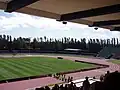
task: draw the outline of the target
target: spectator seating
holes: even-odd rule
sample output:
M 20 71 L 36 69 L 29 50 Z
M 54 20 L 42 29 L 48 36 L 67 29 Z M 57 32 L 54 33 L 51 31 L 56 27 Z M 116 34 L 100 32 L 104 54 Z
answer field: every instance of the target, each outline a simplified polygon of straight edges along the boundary
M 120 47 L 115 47 L 109 46 L 104 48 L 98 53 L 97 57 L 102 57 L 108 59 L 109 59 L 114 56 L 114 54 L 118 53 L 119 51 L 120 53 L 119 49 L 120 51 Z
M 113 58 L 118 59 L 120 59 L 120 52 L 116 53 L 113 57 Z
M 52 87 L 49 87 L 47 86 L 39 88 L 31 89 L 29 90 L 120 90 L 120 84 L 119 86 L 120 82 L 120 73 L 117 71 L 116 71 L 112 73 L 111 73 L 108 71 L 104 76 L 102 75 L 99 80 L 95 78 L 96 77 L 90 78 L 86 77 L 85 79 L 76 80 L 65 84 L 61 84 L 61 85 L 56 84 Z

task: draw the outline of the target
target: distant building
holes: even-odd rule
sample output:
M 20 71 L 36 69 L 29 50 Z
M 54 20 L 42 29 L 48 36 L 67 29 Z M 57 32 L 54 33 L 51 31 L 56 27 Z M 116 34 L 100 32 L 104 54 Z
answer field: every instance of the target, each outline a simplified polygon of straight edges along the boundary
M 64 52 L 67 53 L 76 54 L 80 54 L 82 50 L 80 49 L 66 48 L 68 49 L 64 49 Z

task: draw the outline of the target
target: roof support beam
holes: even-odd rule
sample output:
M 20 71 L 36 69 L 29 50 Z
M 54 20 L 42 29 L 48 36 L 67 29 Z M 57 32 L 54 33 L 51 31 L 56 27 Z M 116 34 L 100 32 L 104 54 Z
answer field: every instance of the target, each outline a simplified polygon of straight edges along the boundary
M 120 27 L 115 27 L 115 28 L 110 31 L 120 31 Z
M 12 12 L 24 7 L 38 1 L 40 0 L 13 0 L 9 2 L 8 1 L 7 7 L 5 11 L 6 12 Z
M 5 9 L 7 5 L 6 3 L 0 1 L 0 9 L 6 10 Z
M 29 7 L 26 7 L 22 8 L 16 11 L 17 12 L 23 13 L 31 15 L 39 16 L 44 17 L 55 19 L 60 19 L 60 15 L 58 14 L 49 12 L 36 9 L 34 9 Z
M 114 20 L 102 21 L 94 22 L 93 25 L 90 26 L 98 26 L 99 27 L 104 26 L 115 25 L 119 25 L 120 23 L 120 19 L 116 20 Z
M 107 6 L 98 8 L 90 9 L 88 10 L 75 12 L 61 15 L 61 17 L 59 21 L 67 21 L 75 19 L 78 19 L 90 17 L 102 15 L 115 13 L 120 12 L 120 4 L 116 4 L 116 5 Z

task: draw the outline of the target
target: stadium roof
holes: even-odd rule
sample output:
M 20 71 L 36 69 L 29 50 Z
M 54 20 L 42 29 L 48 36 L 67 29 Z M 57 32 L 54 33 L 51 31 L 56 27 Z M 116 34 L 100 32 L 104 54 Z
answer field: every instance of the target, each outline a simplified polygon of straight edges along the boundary
M 58 20 L 59 21 L 67 21 L 74 22 L 82 24 L 85 24 L 91 26 L 101 27 L 110 29 L 114 31 L 120 31 L 120 0 L 0 0 L 0 9 L 2 9 L 6 11 L 7 12 L 14 12 L 14 11 L 28 14 L 32 15 L 41 16 Z

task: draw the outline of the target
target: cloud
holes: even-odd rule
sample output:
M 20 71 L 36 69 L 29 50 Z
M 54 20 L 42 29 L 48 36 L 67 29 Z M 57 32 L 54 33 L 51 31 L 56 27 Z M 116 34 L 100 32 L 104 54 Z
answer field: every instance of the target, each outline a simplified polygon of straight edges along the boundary
M 24 36 L 27 35 L 25 36 L 33 35 L 33 37 L 37 36 L 41 36 L 45 35 L 50 37 L 54 37 L 58 38 L 63 37 L 71 37 L 75 38 L 74 37 L 79 39 L 80 38 L 84 38 L 82 37 L 89 38 L 107 38 L 118 37 L 119 39 L 120 35 L 120 32 L 112 32 L 106 29 L 99 28 L 98 30 L 94 30 L 94 28 L 89 27 L 86 25 L 79 24 L 67 22 L 69 23 L 65 25 L 60 22 L 58 22 L 55 20 L 42 17 L 33 16 L 25 14 L 17 13 L 16 12 L 10 13 L 6 13 L 2 11 L 0 11 L 0 32 L 1 32 L 5 33 L 4 32 L 8 33 L 9 31 L 9 34 L 13 34 L 14 36 L 18 36 L 18 34 L 20 35 L 19 36 L 24 34 Z M 17 34 L 18 30 L 20 30 L 19 33 L 18 33 Z M 23 33 L 24 32 L 26 33 Z
M 59 28 L 65 28 L 62 23 L 56 21 L 56 20 L 44 18 L 42 17 L 37 17 L 24 14 L 17 13 L 13 12 L 15 13 L 12 13 L 12 17 L 9 17 L 9 18 L 5 16 L 0 16 L 0 20 L 1 24 L 0 22 L 0 27 L 4 28 L 4 30 L 9 30 L 15 28 L 19 26 L 20 27 L 25 27 L 23 28 L 27 27 L 42 28 L 43 29 L 47 27 L 48 28 L 53 28 L 53 27 L 58 29 Z
M 5 16 L 1 15 L 3 16 L 0 16 L 0 22 L 1 22 L 0 26 L 3 27 L 3 28 L 8 30 L 18 27 L 18 26 L 26 28 L 24 27 L 31 27 L 43 29 L 46 28 L 52 29 L 63 30 L 69 30 L 74 28 L 77 29 L 79 28 L 83 29 L 88 27 L 86 25 L 82 25 L 73 23 L 69 23 L 69 21 L 67 25 L 65 25 L 60 22 L 58 22 L 55 20 L 42 17 L 33 16 L 25 14 L 23 14 L 14 12 L 9 14 L 7 12 L 7 14 L 7 18 L 6 15 Z M 5 14 L 4 12 L 0 12 Z M 9 16 L 10 14 L 10 17 L 8 17 Z

